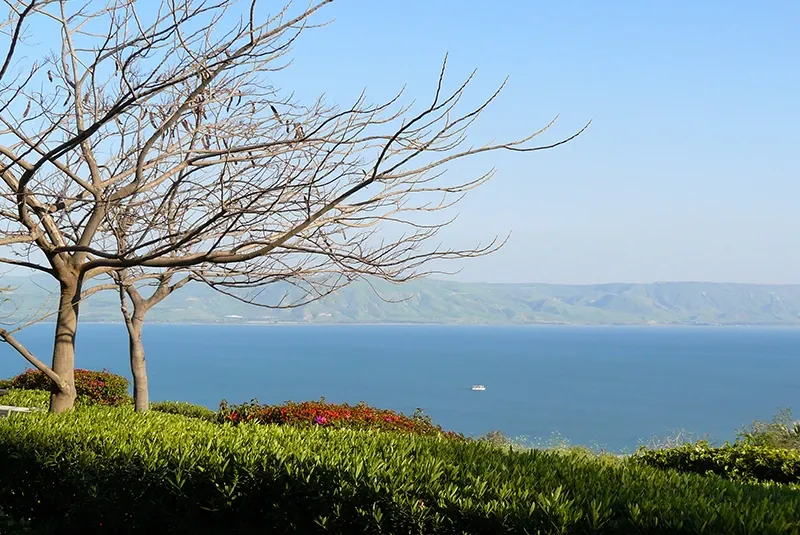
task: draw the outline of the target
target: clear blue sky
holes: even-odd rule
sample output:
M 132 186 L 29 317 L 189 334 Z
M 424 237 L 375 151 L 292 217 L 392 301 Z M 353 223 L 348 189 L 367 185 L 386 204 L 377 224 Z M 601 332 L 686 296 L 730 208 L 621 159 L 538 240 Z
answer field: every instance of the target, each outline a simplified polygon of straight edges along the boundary
M 465 244 L 513 231 L 508 247 L 491 257 L 468 262 L 459 278 L 466 280 L 583 283 L 618 281 L 693 280 L 800 284 L 800 2 L 632 2 L 567 2 L 408 0 L 401 2 L 336 0 L 321 17 L 336 19 L 329 27 L 308 32 L 294 50 L 295 64 L 281 79 L 293 81 L 300 96 L 326 92 L 332 100 L 348 101 L 364 87 L 376 101 L 407 83 L 410 96 L 428 100 L 444 53 L 449 52 L 453 84 L 475 67 L 479 74 L 471 94 L 483 97 L 508 75 L 511 82 L 499 101 L 474 128 L 475 140 L 523 134 L 562 114 L 552 139 L 570 133 L 592 118 L 591 128 L 570 146 L 524 156 L 507 154 L 475 161 L 478 171 L 496 165 L 497 178 L 460 205 L 460 220 L 443 236 L 453 244 Z M 459 165 L 452 172 L 476 172 L 476 166 Z
M 578 140 L 552 151 L 529 154 L 501 154 L 450 167 L 452 173 L 478 174 L 495 165 L 496 178 L 459 205 L 460 219 L 441 236 L 448 245 L 467 246 L 512 232 L 508 245 L 493 256 L 467 262 L 458 278 L 471 281 L 580 283 L 688 280 L 800 284 L 800 1 L 555 2 L 450 0 L 337 0 L 323 10 L 315 21 L 334 20 L 329 26 L 306 32 L 296 44 L 291 69 L 276 75 L 276 83 L 302 97 L 314 98 L 325 92 L 330 102 L 350 103 L 365 87 L 372 102 L 384 100 L 406 84 L 408 98 L 430 100 L 443 56 L 449 52 L 451 88 L 477 67 L 479 73 L 470 93 L 474 103 L 487 96 L 508 76 L 509 86 L 472 131 L 475 142 L 519 137 L 537 129 L 559 113 L 562 119 L 543 142 L 571 134 L 591 118 L 594 123 Z

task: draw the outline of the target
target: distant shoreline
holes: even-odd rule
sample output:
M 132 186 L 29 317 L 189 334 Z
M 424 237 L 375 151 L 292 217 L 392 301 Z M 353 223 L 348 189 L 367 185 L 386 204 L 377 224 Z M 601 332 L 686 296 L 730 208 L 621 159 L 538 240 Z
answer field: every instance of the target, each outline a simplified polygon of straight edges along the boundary
M 551 325 L 590 327 L 632 326 L 663 327 L 800 327 L 800 286 L 713 284 L 694 283 L 616 284 L 579 286 L 556 285 L 477 285 L 450 283 L 430 279 L 395 285 L 359 281 L 339 290 L 336 296 L 310 304 L 293 313 L 257 310 L 201 285 L 188 287 L 166 301 L 149 315 L 148 324 L 227 325 L 360 325 L 534 326 Z M 9 302 L 0 314 L 5 323 L 42 315 L 42 305 L 52 309 L 53 295 L 40 288 L 34 280 L 20 285 L 8 296 Z M 118 296 L 101 292 L 89 300 L 81 315 L 84 323 L 121 324 Z M 292 290 L 291 286 L 279 284 L 257 299 L 266 303 L 278 302 Z M 11 281 L 4 278 L 4 284 L 11 285 Z

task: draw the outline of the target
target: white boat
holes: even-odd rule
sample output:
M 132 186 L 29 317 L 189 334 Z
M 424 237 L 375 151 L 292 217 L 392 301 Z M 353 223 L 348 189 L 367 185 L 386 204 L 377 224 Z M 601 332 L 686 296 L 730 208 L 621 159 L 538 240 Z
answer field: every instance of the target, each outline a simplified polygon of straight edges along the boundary
M 472 386 L 472 390 L 475 391 L 485 391 L 486 389 L 487 388 L 483 385 L 481 384 L 477 384 Z

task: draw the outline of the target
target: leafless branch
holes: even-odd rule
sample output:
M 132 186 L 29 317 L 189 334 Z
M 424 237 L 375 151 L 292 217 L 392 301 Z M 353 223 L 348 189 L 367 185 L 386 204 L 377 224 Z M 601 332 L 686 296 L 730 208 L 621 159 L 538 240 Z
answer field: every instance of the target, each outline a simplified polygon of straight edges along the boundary
M 230 0 L 156 0 L 145 4 L 123 0 L 104 3 L 31 0 L 27 3 L 7 2 L 10 43 L 0 71 L 0 245 L 10 251 L 0 262 L 44 272 L 60 283 L 53 373 L 69 376 L 79 309 L 88 281 L 103 276 L 112 280 L 96 288 L 119 290 L 123 315 L 132 321 L 186 283 L 198 281 L 241 300 L 264 306 L 290 307 L 318 299 L 359 278 L 374 277 L 399 283 L 431 272 L 435 261 L 483 256 L 498 249 L 502 239 L 469 248 L 449 248 L 438 243 L 438 233 L 453 221 L 453 209 L 464 196 L 493 177 L 491 171 L 469 178 L 446 176 L 447 165 L 483 153 L 526 153 L 554 148 L 579 136 L 586 127 L 554 141 L 536 143 L 556 121 L 520 139 L 471 146 L 468 142 L 468 129 L 488 111 L 504 87 L 470 107 L 468 92 L 474 73 L 450 90 L 445 58 L 428 104 L 402 103 L 403 92 L 385 102 L 372 104 L 363 93 L 346 105 L 319 99 L 303 103 L 292 96 L 292 79 L 282 75 L 293 43 L 316 22 L 317 13 L 332 0 L 312 0 L 304 9 L 288 4 L 271 17 L 264 16 L 255 0 L 243 4 Z M 35 32 L 58 32 L 62 39 L 54 51 L 24 41 L 24 29 L 35 24 Z M 292 297 L 263 303 L 260 289 L 277 281 L 293 286 Z M 144 297 L 138 289 L 151 284 L 154 292 Z
M 26 348 L 11 334 L 5 328 L 0 328 L 0 337 L 26 359 L 29 363 L 49 377 L 55 384 L 59 385 L 63 383 L 61 377 L 57 374 L 48 366 L 34 355 Z

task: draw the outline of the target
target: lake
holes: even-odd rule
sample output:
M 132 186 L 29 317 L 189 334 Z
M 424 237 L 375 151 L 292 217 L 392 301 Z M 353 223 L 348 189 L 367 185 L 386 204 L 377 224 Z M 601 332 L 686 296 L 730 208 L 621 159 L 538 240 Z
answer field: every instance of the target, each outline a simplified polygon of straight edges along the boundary
M 556 432 L 574 444 L 594 445 L 614 451 L 633 450 L 641 442 L 683 430 L 718 441 L 735 438 L 735 431 L 755 419 L 769 419 L 777 408 L 800 405 L 800 329 L 763 328 L 597 327 L 537 326 L 527 327 L 407 326 L 323 326 L 147 325 L 145 331 L 152 400 L 184 400 L 216 408 L 222 398 L 236 403 L 256 398 L 266 403 L 324 398 L 336 402 L 364 402 L 409 413 L 419 406 L 443 427 L 474 436 L 498 429 L 510 436 L 526 435 L 534 442 L 548 442 Z M 123 325 L 81 325 L 78 337 L 77 367 L 93 369 L 105 368 L 128 376 L 126 335 Z M 18 336 L 39 356 L 49 362 L 53 325 L 39 324 L 29 328 Z M 0 343 L 0 377 L 8 377 L 23 370 L 26 363 L 8 346 Z M 483 393 L 470 390 L 476 382 L 487 385 Z

